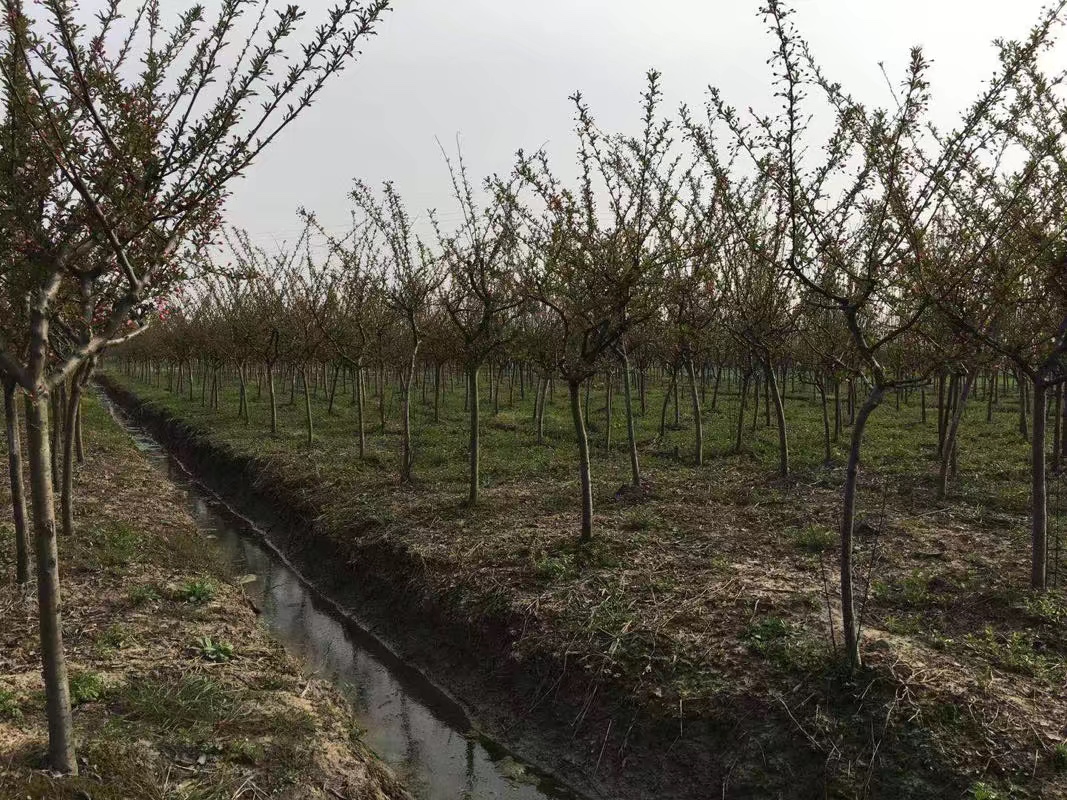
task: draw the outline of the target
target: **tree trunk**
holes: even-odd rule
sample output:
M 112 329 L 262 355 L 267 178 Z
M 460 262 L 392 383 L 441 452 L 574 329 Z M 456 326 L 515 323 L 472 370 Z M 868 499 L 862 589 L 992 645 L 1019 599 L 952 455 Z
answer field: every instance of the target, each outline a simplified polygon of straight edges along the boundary
M 722 366 L 720 365 L 716 367 L 715 376 L 713 387 L 711 406 L 710 410 L 714 413 L 716 411 L 717 401 L 719 394 L 720 384 L 722 373 Z
M 313 446 L 313 423 L 311 399 L 311 391 L 306 368 L 300 367 L 300 376 L 303 388 L 303 392 L 305 408 L 306 436 L 306 444 L 309 449 Z
M 470 406 L 469 433 L 469 484 L 468 505 L 472 507 L 476 506 L 479 498 L 480 466 L 480 401 L 478 393 L 479 385 L 479 367 L 476 363 L 468 366 L 468 377 L 471 401 Z
M 588 442 L 581 405 L 581 382 L 573 379 L 568 379 L 568 386 L 571 409 L 578 450 L 581 493 L 581 522 L 580 541 L 585 542 L 592 539 L 592 497 L 589 449 Z
M 1060 468 L 1061 456 L 1062 414 L 1062 393 L 1058 386 L 1053 389 L 1054 405 L 1052 416 L 1053 430 L 1052 463 L 1051 467 L 1054 472 Z
M 83 366 L 76 371 L 71 381 L 71 390 L 69 399 L 66 405 L 63 421 L 63 438 L 61 500 L 62 528 L 64 536 L 73 536 L 74 529 L 73 498 L 74 451 L 75 427 L 82 389 L 83 371 L 91 368 L 87 361 Z
M 405 483 L 410 483 L 413 478 L 414 455 L 412 446 L 411 429 L 411 392 L 416 366 L 417 347 L 412 353 L 405 373 L 401 377 L 401 461 L 400 470 L 401 480 Z M 474 402 L 478 401 L 475 397 Z
M 1063 398 L 1062 405 L 1062 417 L 1061 422 L 1063 432 L 1061 436 L 1061 459 L 1067 467 L 1067 381 L 1062 385 L 1062 394 Z
M 245 372 L 245 366 L 243 362 L 237 366 L 239 385 L 239 403 L 238 418 L 242 420 L 246 425 L 249 424 L 249 420 L 247 390 L 247 386 Z
M 437 362 L 434 366 L 434 422 L 439 424 L 440 420 L 441 381 L 442 366 Z
M 841 398 L 840 397 L 840 380 L 835 377 L 834 384 L 834 429 L 833 440 L 836 444 L 839 440 L 842 429 Z
M 672 369 L 671 380 L 665 393 L 661 410 L 661 417 L 659 429 L 659 435 L 661 439 L 665 436 L 667 411 L 676 379 L 677 371 Z
M 624 407 L 626 420 L 628 448 L 631 470 L 631 485 L 635 488 L 641 487 L 641 474 L 637 447 L 633 409 L 630 361 L 624 348 L 621 353 L 623 373 Z
M 1040 380 L 1036 380 L 1032 386 L 1033 404 L 1031 452 L 1032 468 L 1032 561 L 1031 588 L 1036 591 L 1046 590 L 1047 566 L 1047 531 L 1046 466 L 1046 398 L 1047 386 Z
M 49 764 L 52 769 L 65 774 L 77 774 L 69 690 L 62 635 L 62 615 L 53 485 L 49 461 L 50 445 L 48 414 L 48 396 L 39 393 L 34 397 L 27 394 L 25 401 L 28 458 L 34 525 L 34 534 L 38 584 L 38 599 L 41 651 L 49 735 Z
M 549 378 L 539 378 L 538 394 L 535 398 L 535 406 L 536 442 L 539 445 L 543 444 L 544 438 L 544 412 L 547 399 Z
M 266 367 L 266 379 L 268 386 L 268 391 L 270 410 L 271 434 L 276 436 L 278 429 L 278 420 L 276 394 L 274 381 L 273 362 L 267 362 Z
M 789 476 L 789 458 L 786 421 L 784 407 L 774 368 L 768 360 L 766 367 L 765 387 L 774 406 L 777 421 L 779 444 L 779 475 L 784 478 Z M 765 408 L 769 407 L 765 401 Z
M 757 430 L 760 406 L 760 401 L 761 383 L 758 369 L 753 379 L 753 413 L 751 425 L 751 429 L 753 433 Z
M 1023 439 L 1028 439 L 1029 435 L 1027 421 L 1027 410 L 1026 383 L 1022 380 L 1021 376 L 1017 374 L 1017 381 L 1019 392 L 1019 433 Z
M 60 468 L 62 460 L 61 450 L 62 440 L 61 430 L 53 424 L 52 433 L 50 441 L 50 462 L 53 488 L 61 483 L 61 477 Z M 53 420 L 64 420 L 63 407 L 60 398 L 59 390 L 54 390 L 49 395 L 50 403 L 49 417 Z
M 840 555 L 841 598 L 844 645 L 848 665 L 853 672 L 861 666 L 859 643 L 860 630 L 859 621 L 856 614 L 852 566 L 854 523 L 861 446 L 866 424 L 871 414 L 882 400 L 884 390 L 876 385 L 861 407 L 854 421 L 843 491 L 843 504 L 841 528 Z
M 739 394 L 739 399 L 740 403 L 736 431 L 736 438 L 734 450 L 735 453 L 740 453 L 742 448 L 744 425 L 748 392 L 748 388 L 750 380 L 750 372 L 746 370 L 742 376 Z
M 8 447 L 9 473 L 15 540 L 16 562 L 16 582 L 24 587 L 29 582 L 30 560 L 29 553 L 30 549 L 26 500 L 23 480 L 22 457 L 15 382 L 4 380 L 3 385 L 6 435 Z
M 75 443 L 75 455 L 77 463 L 82 466 L 85 462 L 85 455 L 83 437 L 82 432 L 83 428 L 82 423 L 82 404 L 80 398 L 76 408 L 74 437 Z
M 701 400 L 698 389 L 692 355 L 685 359 L 690 386 L 692 409 L 694 420 L 694 462 L 696 466 L 702 466 L 704 462 L 703 457 L 703 429 L 701 409 Z
M 605 372 L 606 389 L 605 400 L 605 415 L 606 413 L 604 443 L 605 451 L 610 453 L 611 447 L 611 438 L 612 422 L 613 377 L 610 369 Z
M 820 396 L 823 426 L 824 454 L 824 462 L 829 465 L 832 459 L 831 431 L 830 427 L 828 403 L 825 381 L 824 377 L 819 377 L 814 380 Z
M 974 379 L 974 373 L 970 372 L 966 376 L 952 406 L 952 413 L 947 422 L 940 458 L 939 478 L 937 495 L 939 499 L 947 498 L 950 473 L 954 474 L 954 463 L 958 430 Z
M 337 387 L 338 376 L 340 369 L 340 363 L 336 363 L 334 367 L 330 385 L 328 405 L 328 415 L 333 415 L 333 410 Z
M 378 387 L 378 405 L 380 425 L 380 431 L 384 434 L 386 427 L 385 400 L 385 384 L 384 365 L 379 370 L 377 378 Z
M 356 402 L 357 428 L 359 455 L 360 460 L 365 459 L 366 441 L 364 418 L 364 384 L 363 371 L 361 362 L 357 362 L 353 378 L 354 386 L 354 397 Z
M 989 384 L 987 388 L 986 406 L 986 423 L 992 422 L 993 416 L 994 399 L 996 395 L 997 377 L 996 370 L 993 370 L 989 377 Z

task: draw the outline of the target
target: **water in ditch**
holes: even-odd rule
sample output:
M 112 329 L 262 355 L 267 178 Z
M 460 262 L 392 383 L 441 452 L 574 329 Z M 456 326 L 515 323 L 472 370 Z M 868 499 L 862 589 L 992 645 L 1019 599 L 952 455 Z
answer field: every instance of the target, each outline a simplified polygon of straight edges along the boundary
M 421 800 L 531 800 L 576 798 L 575 794 L 521 762 L 472 729 L 466 715 L 451 698 L 394 655 L 381 641 L 321 599 L 298 573 L 265 542 L 252 523 L 236 513 L 192 477 L 176 459 L 101 394 L 112 415 L 131 436 L 140 451 L 178 487 L 196 524 L 245 582 L 245 589 L 271 634 L 313 674 L 329 680 L 347 695 L 365 732 L 362 740 L 404 779 L 412 793 Z

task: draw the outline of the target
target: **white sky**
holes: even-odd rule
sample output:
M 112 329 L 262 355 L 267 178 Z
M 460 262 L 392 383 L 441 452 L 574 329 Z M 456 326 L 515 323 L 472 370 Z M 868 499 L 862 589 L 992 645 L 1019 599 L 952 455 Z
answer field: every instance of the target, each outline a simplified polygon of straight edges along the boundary
M 234 187 L 228 221 L 246 228 L 262 246 L 294 237 L 299 227 L 295 212 L 301 204 L 315 210 L 326 225 L 342 227 L 348 217 L 348 190 L 357 175 L 373 185 L 392 178 L 414 213 L 435 206 L 446 223 L 454 219 L 447 172 L 434 136 L 451 149 L 458 134 L 473 178 L 508 171 L 519 146 L 531 151 L 544 143 L 561 169 L 573 162 L 573 108 L 567 97 L 580 88 L 604 129 L 636 130 L 645 72 L 652 66 L 662 71 L 667 108 L 673 111 L 682 102 L 701 108 L 708 84 L 717 85 L 731 105 L 768 107 L 772 100 L 766 60 L 773 42 L 757 12 L 762 0 L 397 0 L 378 36 L 365 44 L 363 58 L 335 81 Z M 794 19 L 827 74 L 855 96 L 875 105 L 891 102 L 878 62 L 883 61 L 894 81 L 902 77 L 911 45 L 921 45 L 931 60 L 935 118 L 947 126 L 974 97 L 995 69 L 994 37 L 1023 38 L 1040 15 L 1041 0 L 794 0 Z M 310 16 L 321 15 L 328 0 L 304 0 Z

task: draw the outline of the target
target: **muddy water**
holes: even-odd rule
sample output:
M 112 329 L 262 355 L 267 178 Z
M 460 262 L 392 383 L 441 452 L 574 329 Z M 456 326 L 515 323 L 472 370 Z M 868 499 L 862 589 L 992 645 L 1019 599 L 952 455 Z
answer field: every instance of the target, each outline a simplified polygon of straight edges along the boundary
M 321 596 L 265 540 L 252 522 L 240 516 L 202 485 L 144 431 L 101 395 L 101 399 L 148 459 L 163 472 L 182 493 L 188 510 L 201 530 L 243 579 L 246 591 L 271 633 L 312 673 L 331 681 L 349 697 L 364 732 L 363 740 L 403 778 L 415 796 L 424 800 L 541 800 L 545 798 L 577 798 L 575 794 L 520 761 L 473 729 L 464 711 L 455 701 L 392 653 L 387 646 Z

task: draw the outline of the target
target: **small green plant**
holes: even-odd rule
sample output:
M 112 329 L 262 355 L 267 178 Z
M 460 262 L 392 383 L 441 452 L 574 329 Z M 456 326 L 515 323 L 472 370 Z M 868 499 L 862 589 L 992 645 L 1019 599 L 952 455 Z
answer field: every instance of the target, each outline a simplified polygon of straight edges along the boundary
M 1049 592 L 1040 594 L 1028 594 L 1023 601 L 1024 608 L 1030 615 L 1048 623 L 1058 624 L 1067 620 L 1067 604 Z
M 833 548 L 836 543 L 836 533 L 824 527 L 815 525 L 809 525 L 802 528 L 793 529 L 790 533 L 793 543 L 800 550 L 817 555 Z
M 801 636 L 801 631 L 780 618 L 769 615 L 748 625 L 739 637 L 752 651 L 764 657 L 778 668 L 785 671 L 808 670 L 816 666 L 823 654 L 823 649 L 816 640 Z
M 931 577 L 926 570 L 916 569 L 909 574 L 894 582 L 882 581 L 876 581 L 873 585 L 874 594 L 877 599 L 916 606 L 928 605 L 930 598 L 929 586 Z
M 257 742 L 253 742 L 246 739 L 242 739 L 233 743 L 230 747 L 231 755 L 234 761 L 252 766 L 254 766 L 264 761 L 266 757 L 266 752 L 264 746 Z
M 159 593 L 153 585 L 149 584 L 144 584 L 135 586 L 129 590 L 127 597 L 130 604 L 135 607 L 142 607 L 153 603 L 159 600 Z
M 121 522 L 113 522 L 106 527 L 95 530 L 90 534 L 90 538 L 99 556 L 101 563 L 107 567 L 123 567 L 130 563 L 137 553 L 141 540 L 141 536 L 129 526 Z
M 984 782 L 980 781 L 972 785 L 969 791 L 969 796 L 975 800 L 1000 800 L 1001 795 L 995 788 Z
M 213 724 L 231 717 L 236 711 L 236 704 L 233 693 L 227 691 L 218 683 L 205 675 L 188 675 L 173 679 L 142 678 L 131 681 L 122 691 L 120 706 L 126 716 L 160 725 L 168 729 L 190 727 L 201 724 Z
M 1009 670 L 1043 679 L 1060 680 L 1064 671 L 1062 664 L 1058 659 L 1035 651 L 1032 636 L 1024 631 L 1013 631 L 1006 634 L 999 633 L 988 625 L 981 634 L 969 634 L 965 640 L 970 647 L 993 662 Z
M 103 653 L 106 653 L 121 649 L 126 644 L 128 637 L 128 629 L 123 625 L 119 623 L 114 623 L 102 632 L 95 642 L 97 650 Z
M 1053 767 L 1056 772 L 1062 772 L 1067 771 L 1067 742 L 1060 742 L 1053 748 L 1052 757 L 1052 761 Z
M 541 579 L 551 582 L 558 580 L 566 576 L 568 569 L 567 561 L 563 558 L 544 554 L 536 560 L 534 567 L 537 574 Z
M 214 583 L 210 581 L 197 579 L 190 581 L 179 588 L 177 595 L 179 599 L 185 602 L 196 604 L 203 604 L 208 602 L 214 598 L 216 591 L 216 587 Z
M 72 706 L 77 706 L 89 702 L 95 702 L 103 696 L 106 687 L 102 678 L 97 672 L 83 672 L 72 675 L 69 681 L 70 698 Z
M 232 659 L 234 652 L 232 645 L 225 642 L 215 642 L 209 637 L 205 636 L 200 638 L 194 643 L 193 648 L 200 656 L 206 660 L 218 663 L 226 662 Z
M 922 628 L 922 619 L 919 615 L 911 614 L 904 614 L 896 615 L 887 615 L 883 621 L 884 628 L 889 632 L 898 635 L 915 635 L 921 632 Z
M 15 694 L 11 690 L 0 689 L 0 719 L 7 719 L 17 721 L 22 719 L 22 713 Z
M 751 623 L 742 633 L 740 637 L 751 649 L 758 653 L 765 655 L 773 644 L 786 638 L 791 632 L 787 623 L 780 618 L 771 616 L 763 618 L 756 622 Z

